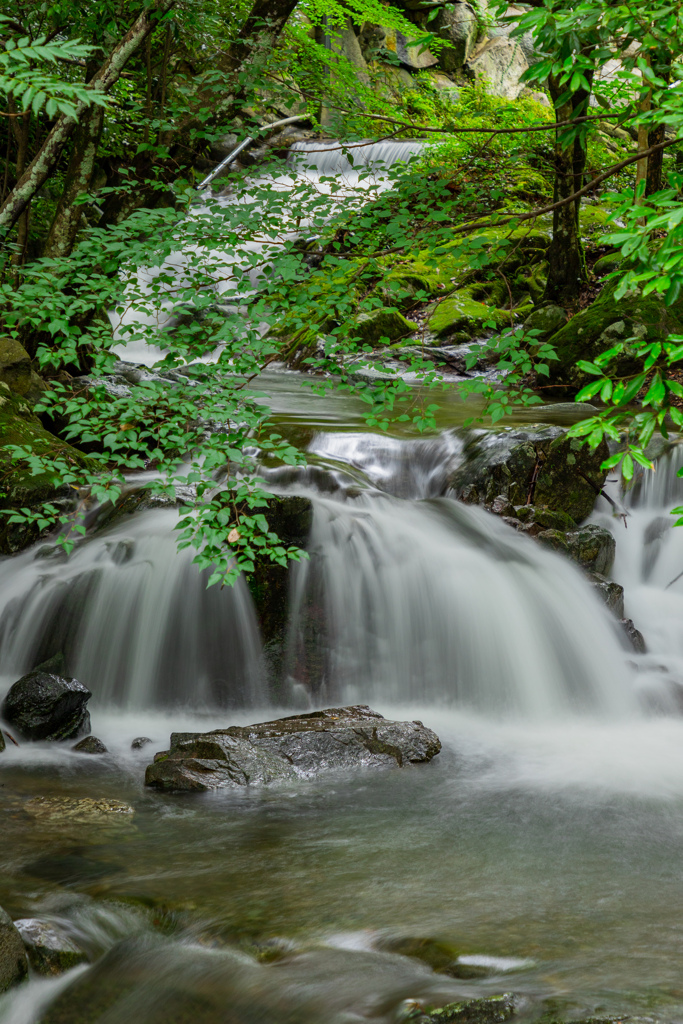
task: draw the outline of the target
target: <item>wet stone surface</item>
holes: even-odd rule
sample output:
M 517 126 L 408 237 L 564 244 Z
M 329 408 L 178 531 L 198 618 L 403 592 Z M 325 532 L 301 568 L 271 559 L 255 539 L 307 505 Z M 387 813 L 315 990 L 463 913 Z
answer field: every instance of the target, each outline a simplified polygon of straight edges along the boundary
M 387 720 L 364 705 L 341 708 L 333 708 L 244 727 L 237 727 L 205 733 L 172 733 L 170 750 L 156 755 L 154 763 L 147 767 L 146 784 L 163 790 L 202 790 L 308 779 L 329 771 L 403 767 L 410 763 L 430 761 L 439 751 L 442 745 L 435 733 L 418 722 L 395 722 Z

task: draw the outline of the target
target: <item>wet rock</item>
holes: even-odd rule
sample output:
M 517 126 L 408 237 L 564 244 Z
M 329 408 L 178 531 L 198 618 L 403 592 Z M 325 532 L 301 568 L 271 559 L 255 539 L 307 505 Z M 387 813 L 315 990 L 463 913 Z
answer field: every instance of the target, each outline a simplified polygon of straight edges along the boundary
M 108 753 L 108 750 L 103 742 L 97 737 L 91 735 L 86 737 L 78 743 L 73 746 L 72 750 L 82 753 L 91 754 L 101 754 Z
M 1 729 L 0 731 L 0 753 L 4 751 L 6 747 L 6 744 L 4 735 Z
M 364 705 L 324 710 L 244 727 L 232 727 L 207 733 L 172 733 L 170 750 L 156 755 L 154 763 L 147 768 L 145 784 L 167 790 L 202 790 L 312 778 L 326 771 L 375 768 L 402 767 L 409 763 L 429 761 L 439 752 L 441 745 L 437 736 L 418 722 L 395 722 L 387 720 Z
M 86 705 L 92 693 L 85 686 L 75 679 L 41 671 L 33 671 L 24 676 L 11 687 L 0 709 L 1 716 L 26 739 L 59 741 L 73 739 L 90 732 L 90 718 Z
M 149 737 L 143 737 L 136 737 L 131 743 L 131 749 L 138 750 L 153 742 Z
M 399 937 L 397 938 L 385 938 L 378 943 L 378 948 L 385 951 L 417 959 L 426 964 L 435 972 L 458 978 L 468 979 L 486 976 L 491 972 L 483 967 L 458 963 L 460 951 L 450 943 L 433 938 L 411 937 Z
M 647 653 L 647 647 L 643 635 L 635 626 L 632 619 L 621 618 L 621 624 L 627 639 L 636 653 L 642 654 Z
M 0 380 L 8 386 L 11 391 L 32 403 L 36 402 L 39 398 L 46 385 L 33 369 L 29 354 L 17 340 L 9 337 L 0 337 Z
M 12 986 L 25 978 L 28 972 L 28 962 L 22 939 L 8 914 L 0 906 L 0 993 L 4 992 Z
M 504 495 L 514 506 L 542 506 L 550 511 L 563 513 L 576 523 L 586 518 L 591 512 L 606 474 L 599 468 L 609 453 L 604 442 L 595 449 L 580 445 L 577 439 L 567 437 L 559 427 L 533 430 L 509 430 L 493 433 L 474 435 L 465 445 L 463 462 L 448 479 L 449 491 L 456 497 L 471 501 L 475 493 L 478 501 L 490 504 L 497 496 Z
M 121 801 L 105 798 L 96 799 L 90 798 L 76 798 L 57 796 L 48 797 L 42 796 L 29 800 L 24 806 L 24 811 L 35 820 L 50 824 L 73 823 L 82 824 L 109 823 L 113 820 L 131 821 L 135 809 Z
M 417 1018 L 417 1024 L 503 1024 L 515 1016 L 516 1010 L 514 997 L 510 994 L 495 996 L 466 1002 L 449 1004 L 437 1010 Z
M 37 973 L 45 975 L 58 975 L 83 962 L 87 962 L 87 957 L 59 927 L 38 919 L 22 919 L 14 922 L 26 948 L 31 966 Z
M 490 510 L 493 514 L 514 519 L 518 519 L 517 514 L 514 506 L 505 495 L 498 495 L 491 504 Z
M 616 551 L 616 542 L 612 533 L 608 530 L 595 524 L 587 524 L 578 530 L 567 532 L 566 537 L 570 556 L 581 566 L 590 571 L 604 575 L 610 572 L 613 564 Z
M 575 527 L 575 521 L 564 512 L 550 509 L 545 506 L 533 505 L 526 505 L 515 508 L 515 516 L 525 525 L 535 524 L 546 530 L 561 531 L 569 530 Z
M 255 605 L 264 642 L 264 651 L 267 663 L 274 681 L 279 678 L 285 644 L 288 618 L 288 607 L 290 568 L 265 559 L 257 559 L 254 571 L 247 580 Z M 286 495 L 273 497 L 263 512 L 270 530 L 278 536 L 283 546 L 290 547 L 306 548 L 313 519 L 313 506 L 310 499 L 298 496 Z
M 595 591 L 604 602 L 609 610 L 613 612 L 618 619 L 624 619 L 624 592 L 623 587 L 600 574 L 596 572 L 588 572 L 587 575 L 589 580 L 592 584 Z

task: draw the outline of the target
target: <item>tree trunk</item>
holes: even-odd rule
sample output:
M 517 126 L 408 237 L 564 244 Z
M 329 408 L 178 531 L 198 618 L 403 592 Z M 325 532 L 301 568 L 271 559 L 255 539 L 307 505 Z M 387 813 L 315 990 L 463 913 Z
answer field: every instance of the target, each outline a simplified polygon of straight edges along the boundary
M 647 164 L 646 186 L 645 195 L 648 196 L 661 190 L 663 186 L 662 178 L 664 150 L 660 149 L 648 157 Z M 653 61 L 655 73 L 668 84 L 671 76 L 671 54 L 667 51 L 659 51 Z M 665 142 L 665 125 L 659 124 L 648 135 L 648 148 Z
M 104 111 L 102 107 L 92 107 L 82 118 L 75 133 L 74 144 L 67 171 L 63 193 L 60 198 L 44 249 L 44 255 L 53 258 L 68 255 L 73 247 L 83 214 L 83 207 L 78 201 L 79 197 L 88 192 L 91 186 L 97 152 L 104 119 Z
M 79 121 L 90 109 L 90 104 L 77 103 L 75 116 L 62 115 L 50 132 L 41 149 L 12 190 L 0 209 L 0 232 L 6 234 L 17 222 L 33 197 L 43 185 L 56 166 L 66 144 L 75 130 Z M 113 49 L 89 84 L 95 90 L 107 93 L 118 80 L 127 63 L 152 30 L 159 15 L 169 10 L 176 0 L 152 0 L 148 8 L 140 16 L 122 39 Z
M 570 305 L 576 300 L 587 277 L 584 253 L 579 231 L 579 215 L 580 199 L 572 203 L 566 203 L 553 212 L 553 238 L 547 253 L 549 268 L 544 299 L 563 305 Z M 558 130 L 554 153 L 555 178 L 554 187 L 554 203 L 567 199 L 582 187 L 586 160 L 586 151 L 578 140 L 566 147 L 560 143 Z M 556 122 L 568 121 L 586 109 L 589 95 L 585 90 L 580 90 L 566 103 L 556 109 Z M 552 76 L 549 81 L 551 96 L 555 102 L 565 90 Z

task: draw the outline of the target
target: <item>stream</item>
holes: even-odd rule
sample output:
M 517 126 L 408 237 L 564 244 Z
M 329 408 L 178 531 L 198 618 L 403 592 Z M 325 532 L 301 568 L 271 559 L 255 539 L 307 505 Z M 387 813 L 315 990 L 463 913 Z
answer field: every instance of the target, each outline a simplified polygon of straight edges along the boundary
M 292 570 L 282 679 L 270 675 L 247 584 L 207 590 L 187 551 L 175 550 L 173 508 L 142 512 L 94 533 L 67 555 L 47 542 L 0 562 L 0 697 L 21 674 L 60 651 L 68 670 L 92 690 L 92 725 L 109 752 L 93 758 L 52 743 L 10 744 L 0 756 L 0 904 L 13 918 L 38 917 L 60 924 L 92 961 L 53 979 L 36 977 L 0 997 L 0 1024 L 399 1024 L 416 1007 L 513 992 L 518 1019 L 554 1021 L 625 1015 L 647 1021 L 682 1019 L 683 794 L 683 538 L 668 510 L 683 499 L 680 449 L 675 447 L 627 494 L 612 480 L 608 491 L 625 516 L 601 498 L 592 517 L 617 537 L 614 579 L 625 587 L 625 611 L 645 637 L 648 652 L 638 655 L 576 566 L 482 510 L 450 499 L 446 479 L 462 458 L 463 423 L 478 407 L 446 395 L 433 432 L 417 436 L 403 423 L 389 434 L 368 432 L 361 403 L 348 395 L 318 396 L 296 372 L 266 372 L 259 381 L 279 432 L 308 451 L 307 468 L 265 466 L 262 474 L 275 491 L 308 496 L 315 505 L 308 560 Z M 394 771 L 203 794 L 168 795 L 144 788 L 144 769 L 174 730 L 208 730 L 341 703 L 367 703 L 390 719 L 419 719 L 439 735 L 444 748 L 432 762 Z M 35 813 L 37 797 L 125 801 L 135 815 L 68 818 Z M 570 425 L 580 414 L 574 405 L 521 411 L 506 423 Z M 406 951 L 426 939 L 450 949 L 450 974 L 437 973 Z M 339 173 L 338 155 L 320 159 L 320 173 Z M 134 348 L 127 357 L 152 361 L 155 353 Z
M 205 729 L 275 717 L 262 671 L 257 626 L 246 588 L 206 591 L 185 556 L 173 553 L 173 511 L 145 512 L 92 537 L 64 563 L 39 547 L 2 562 L 3 633 L 0 645 L 5 687 L 32 663 L 47 635 L 68 639 L 79 677 L 92 688 L 93 729 L 110 753 L 94 759 L 39 742 L 3 753 L 0 904 L 14 917 L 39 916 L 59 921 L 98 962 L 55 980 L 34 980 L 0 998 L 2 1024 L 80 1020 L 76 1009 L 116 989 L 103 1021 L 396 1021 L 414 1000 L 441 1002 L 511 990 L 531 1018 L 550 1008 L 565 1018 L 615 1013 L 676 1019 L 683 1010 L 677 963 L 683 944 L 679 907 L 683 885 L 677 866 L 683 843 L 683 722 L 673 713 L 683 664 L 680 624 L 683 580 L 665 588 L 683 565 L 683 542 L 665 517 L 680 492 L 677 450 L 660 461 L 658 474 L 625 497 L 628 527 L 599 504 L 594 515 L 617 536 L 616 579 L 626 585 L 626 611 L 646 635 L 648 654 L 632 655 L 576 568 L 481 511 L 438 497 L 444 463 L 457 464 L 461 444 L 455 427 L 417 438 L 367 434 L 352 401 L 307 397 L 295 375 L 274 376 L 273 397 L 282 423 L 310 433 L 311 461 L 321 469 L 323 485 L 317 493 L 311 477 L 288 486 L 316 497 L 310 560 L 295 577 L 290 644 L 295 651 L 308 587 L 316 586 L 326 613 L 322 637 L 329 668 L 309 707 L 338 701 L 366 701 L 389 718 L 420 718 L 440 735 L 445 749 L 432 763 L 402 771 L 313 782 L 276 790 L 171 797 L 143 789 L 144 767 L 174 728 Z M 123 825 L 31 819 L 25 809 L 29 798 L 56 795 L 119 799 L 134 806 L 135 818 Z M 406 938 L 437 938 L 456 949 L 463 977 L 450 978 L 392 950 Z M 305 707 L 308 698 L 290 663 L 291 701 Z M 131 751 L 131 740 L 144 734 L 153 744 Z

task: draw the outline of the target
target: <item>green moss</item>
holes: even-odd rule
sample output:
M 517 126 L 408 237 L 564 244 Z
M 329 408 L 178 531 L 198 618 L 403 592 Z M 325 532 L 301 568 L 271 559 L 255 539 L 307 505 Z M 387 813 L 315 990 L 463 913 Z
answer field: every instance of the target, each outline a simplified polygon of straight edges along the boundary
M 511 324 L 511 312 L 488 306 L 472 297 L 473 287 L 470 285 L 455 292 L 447 298 L 440 302 L 428 320 L 428 329 L 442 336 L 446 336 L 459 332 L 467 332 L 470 336 L 474 336 L 486 329 L 486 325 L 493 323 L 496 328 L 502 328 Z
M 638 289 L 631 291 L 619 300 L 615 300 L 616 283 L 609 283 L 591 306 L 576 315 L 549 339 L 558 354 L 558 361 L 550 364 L 552 379 L 575 389 L 581 387 L 587 378 L 575 365 L 578 360 L 594 360 L 597 355 L 620 342 L 633 337 L 644 338 L 650 341 L 664 340 L 670 333 L 683 334 L 683 298 L 669 307 L 665 305 L 662 298 L 652 294 L 644 297 Z M 633 372 L 639 368 L 632 346 L 627 343 L 622 353 L 612 365 L 619 376 Z
M 359 313 L 352 332 L 365 343 L 373 346 L 387 341 L 392 342 L 408 335 L 418 329 L 418 325 L 406 319 L 399 311 L 381 307 L 368 313 Z

